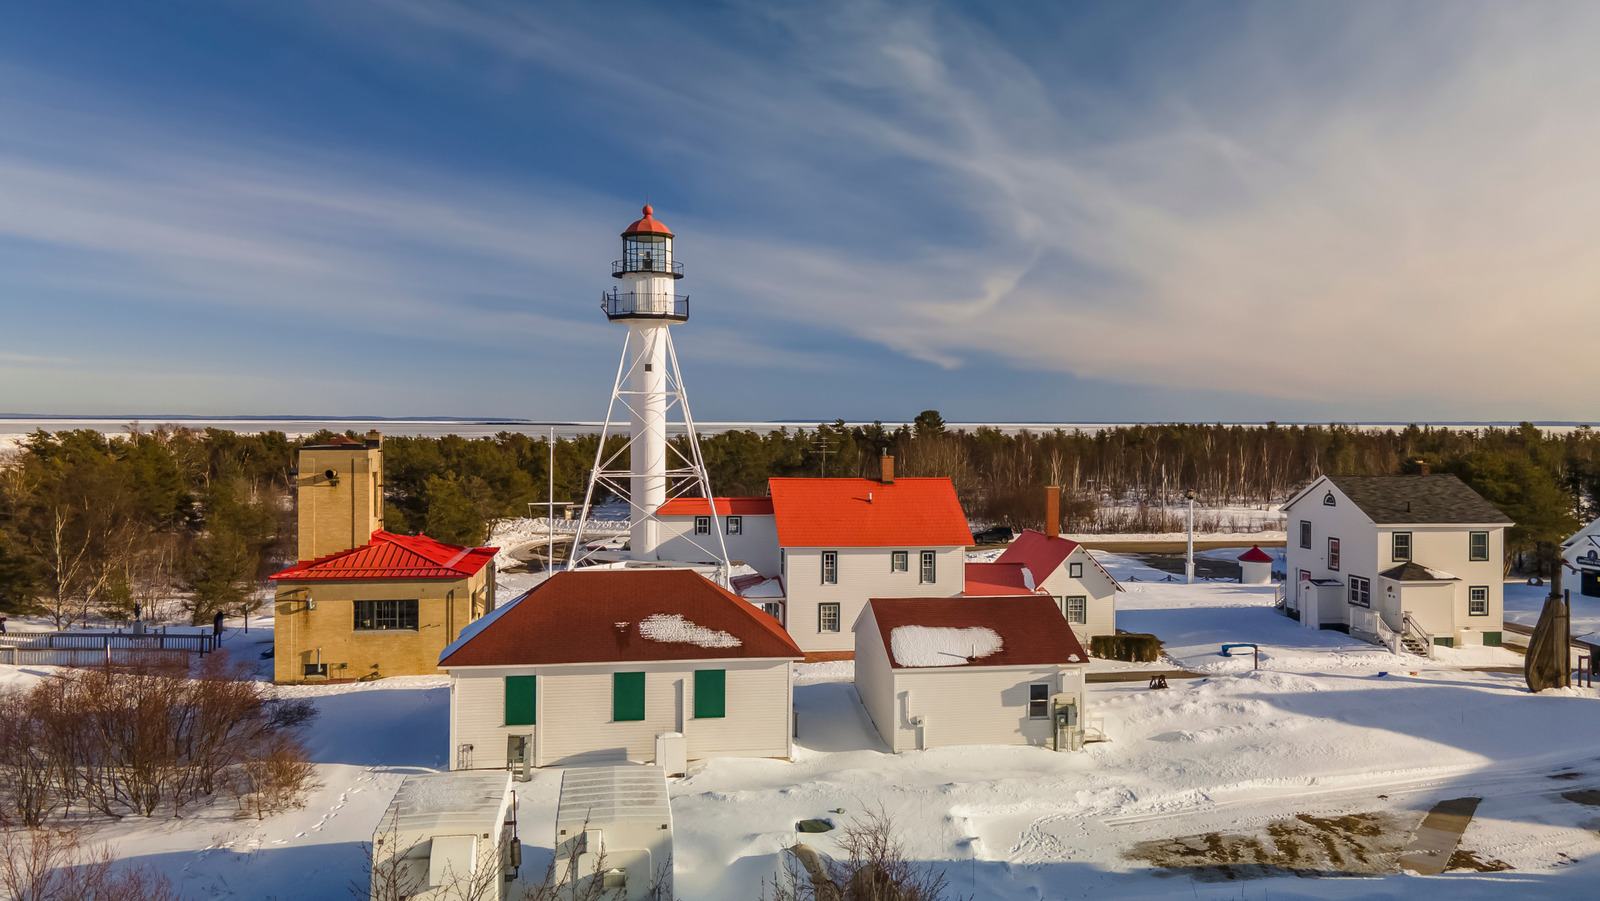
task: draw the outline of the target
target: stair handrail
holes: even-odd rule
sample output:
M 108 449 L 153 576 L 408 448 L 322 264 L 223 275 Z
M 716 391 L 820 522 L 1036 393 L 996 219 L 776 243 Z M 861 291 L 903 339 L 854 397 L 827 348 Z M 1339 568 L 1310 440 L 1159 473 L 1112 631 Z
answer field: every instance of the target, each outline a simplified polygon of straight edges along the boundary
M 1404 634 L 1412 638 L 1423 645 L 1427 655 L 1431 660 L 1434 656 L 1434 639 L 1433 634 L 1424 629 L 1420 625 L 1409 612 L 1404 612 L 1403 617 L 1403 626 Z
M 1402 642 L 1400 634 L 1388 626 L 1381 614 L 1375 612 L 1373 616 L 1376 626 L 1375 634 L 1379 640 L 1391 653 L 1400 654 L 1402 647 Z

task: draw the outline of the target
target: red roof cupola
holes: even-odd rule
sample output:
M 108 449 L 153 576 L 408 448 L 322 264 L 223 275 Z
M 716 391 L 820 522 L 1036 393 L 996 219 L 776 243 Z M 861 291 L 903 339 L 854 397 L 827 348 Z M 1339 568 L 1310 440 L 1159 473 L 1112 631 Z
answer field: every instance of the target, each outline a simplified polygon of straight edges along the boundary
M 1238 560 L 1242 562 L 1269 563 L 1273 563 L 1273 558 L 1261 549 L 1259 545 L 1253 545 L 1251 549 L 1239 556 Z
M 672 238 L 673 234 L 665 224 L 653 218 L 653 207 L 647 204 L 642 209 L 643 217 L 635 221 L 622 233 L 623 237 L 642 234 L 655 234 Z

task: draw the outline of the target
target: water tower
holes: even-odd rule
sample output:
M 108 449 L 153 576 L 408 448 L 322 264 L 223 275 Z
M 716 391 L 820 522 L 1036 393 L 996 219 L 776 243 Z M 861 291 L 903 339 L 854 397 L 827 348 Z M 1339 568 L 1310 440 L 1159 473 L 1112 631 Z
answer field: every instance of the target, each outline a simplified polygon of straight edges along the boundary
M 678 281 L 683 278 L 683 265 L 675 259 L 673 232 L 653 216 L 653 208 L 646 204 L 642 216 L 623 232 L 622 258 L 612 263 L 612 276 L 622 283 L 603 293 L 601 306 L 609 321 L 627 326 L 627 334 L 573 548 L 573 565 L 598 554 L 585 550 L 596 491 L 628 500 L 629 508 L 629 546 L 626 553 L 604 552 L 604 557 L 656 562 L 662 533 L 657 511 L 669 498 L 712 495 L 671 336 L 671 326 L 689 321 L 689 297 L 675 293 Z M 713 504 L 707 504 L 712 520 L 711 536 L 693 536 L 719 562 L 720 578 L 726 583 L 727 555 L 720 522 Z M 624 415 L 628 422 L 628 444 L 607 454 L 607 439 L 619 432 Z M 681 420 L 685 441 L 669 444 L 667 434 L 669 419 Z

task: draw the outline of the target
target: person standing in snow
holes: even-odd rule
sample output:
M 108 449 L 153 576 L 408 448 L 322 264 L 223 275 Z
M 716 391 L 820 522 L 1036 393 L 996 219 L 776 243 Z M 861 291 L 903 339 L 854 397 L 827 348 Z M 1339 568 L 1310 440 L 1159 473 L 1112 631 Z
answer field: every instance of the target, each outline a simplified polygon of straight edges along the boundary
M 223 625 L 224 619 L 224 614 L 219 609 L 214 616 L 213 621 L 214 636 L 219 639 L 222 634 L 224 629 Z

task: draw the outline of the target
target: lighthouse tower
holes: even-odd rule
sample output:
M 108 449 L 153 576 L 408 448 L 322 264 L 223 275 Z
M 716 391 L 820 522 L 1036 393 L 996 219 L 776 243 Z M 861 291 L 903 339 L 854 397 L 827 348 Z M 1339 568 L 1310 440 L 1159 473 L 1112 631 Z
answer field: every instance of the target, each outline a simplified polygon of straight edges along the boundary
M 609 321 L 628 328 L 623 351 L 573 547 L 572 565 L 609 560 L 657 561 L 662 539 L 657 511 L 669 498 L 712 495 L 671 337 L 671 326 L 689 321 L 689 296 L 675 293 L 678 280 L 683 278 L 683 265 L 675 259 L 673 232 L 653 216 L 652 206 L 645 205 L 641 217 L 623 232 L 622 258 L 612 263 L 612 274 L 621 284 L 603 293 L 601 306 Z M 629 502 L 629 543 L 625 553 L 599 546 L 585 538 L 597 489 Z M 708 504 L 715 544 L 702 549 L 717 560 L 721 578 L 726 581 L 727 554 L 714 504 Z M 666 429 L 675 412 L 680 413 L 685 440 L 669 444 Z M 628 444 L 607 454 L 608 439 L 619 432 L 624 415 L 628 422 Z

